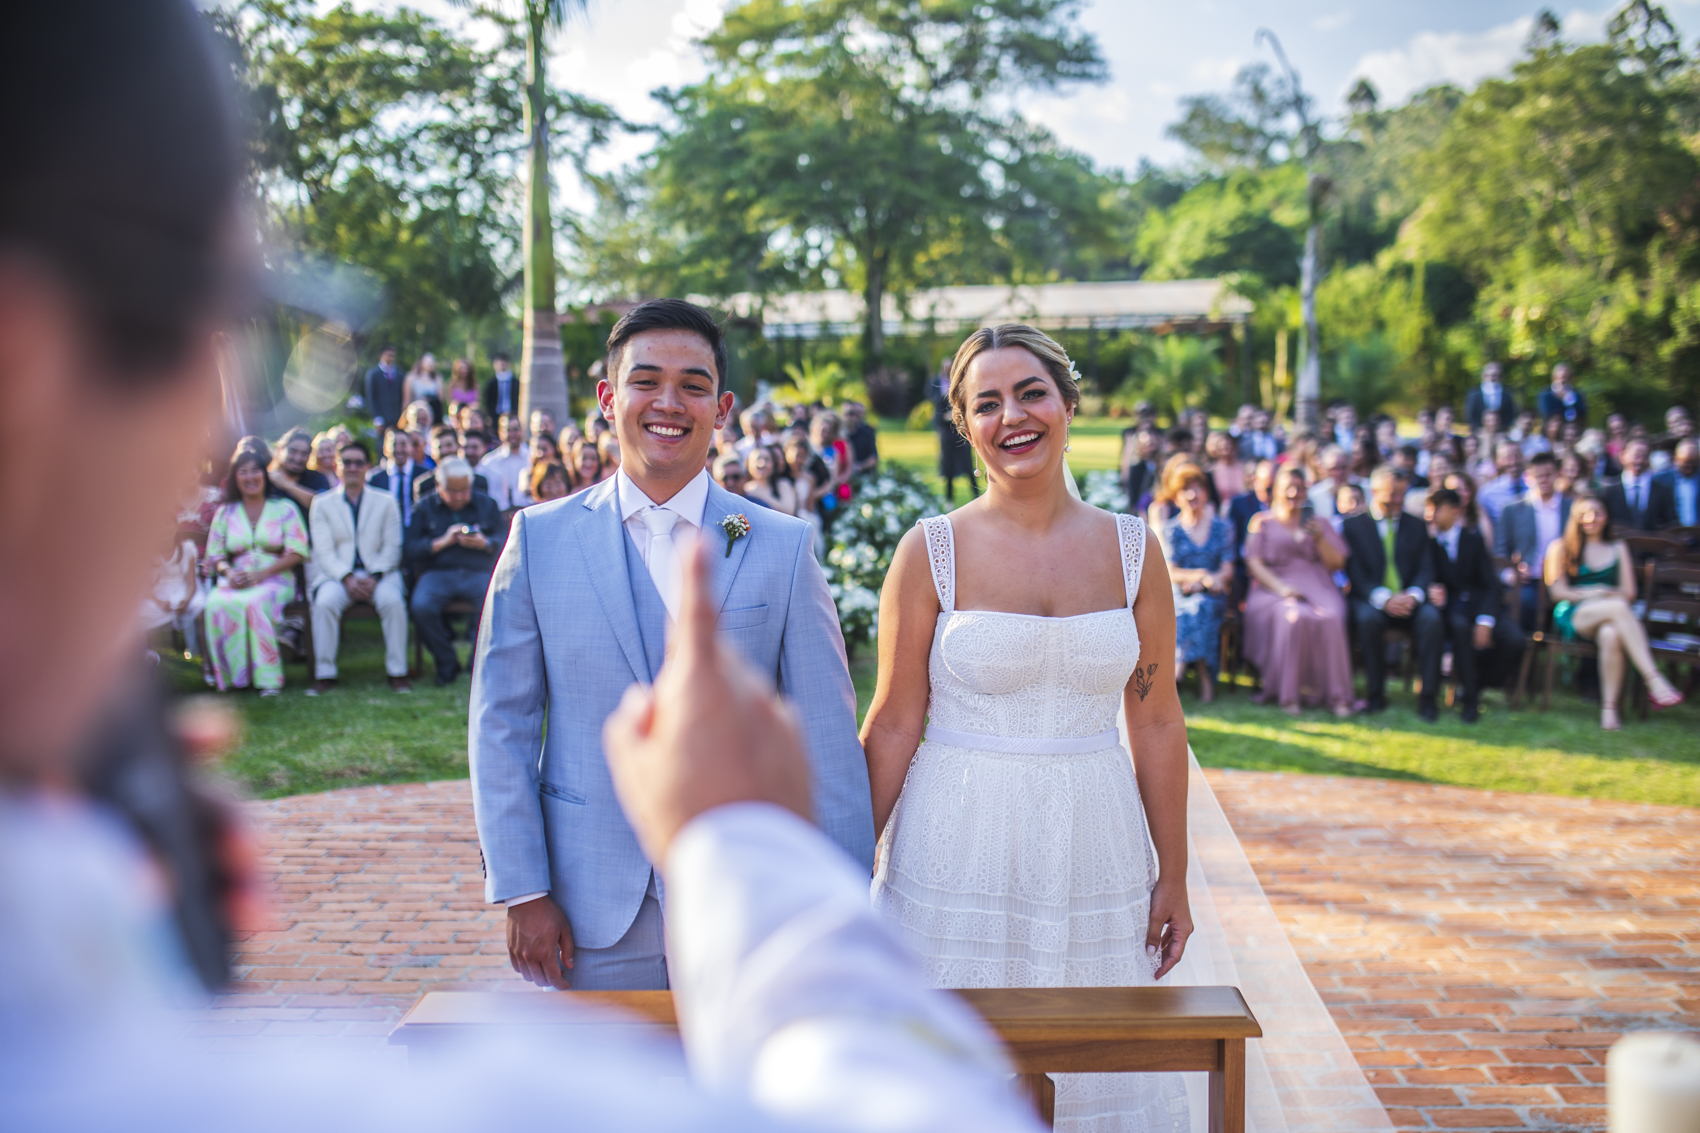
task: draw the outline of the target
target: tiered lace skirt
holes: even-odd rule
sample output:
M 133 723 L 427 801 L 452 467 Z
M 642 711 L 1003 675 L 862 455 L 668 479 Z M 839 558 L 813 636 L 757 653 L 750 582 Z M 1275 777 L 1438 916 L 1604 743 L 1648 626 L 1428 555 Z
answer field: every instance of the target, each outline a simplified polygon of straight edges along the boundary
M 1079 755 L 1020 755 L 928 742 L 915 754 L 896 813 L 886 832 L 873 889 L 874 903 L 928 966 L 933 984 L 946 988 L 1141 986 L 1152 984 L 1154 961 L 1144 948 L 1156 866 L 1131 760 L 1120 745 Z M 1176 1075 L 1057 1075 L 1057 1129 L 1083 1133 L 1183 1133 L 1189 1126 L 1185 1089 Z

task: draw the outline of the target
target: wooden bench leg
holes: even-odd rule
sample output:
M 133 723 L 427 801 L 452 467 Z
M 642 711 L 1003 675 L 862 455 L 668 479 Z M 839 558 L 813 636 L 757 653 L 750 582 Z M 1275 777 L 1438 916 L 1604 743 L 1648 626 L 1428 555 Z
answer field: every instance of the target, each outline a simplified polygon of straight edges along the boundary
M 1209 1075 L 1209 1133 L 1245 1133 L 1245 1039 L 1225 1039 L 1218 1042 L 1218 1067 Z
M 1047 1127 L 1054 1126 L 1055 1114 L 1055 1084 L 1048 1074 L 1018 1074 L 1021 1085 L 1031 1098 L 1042 1120 Z

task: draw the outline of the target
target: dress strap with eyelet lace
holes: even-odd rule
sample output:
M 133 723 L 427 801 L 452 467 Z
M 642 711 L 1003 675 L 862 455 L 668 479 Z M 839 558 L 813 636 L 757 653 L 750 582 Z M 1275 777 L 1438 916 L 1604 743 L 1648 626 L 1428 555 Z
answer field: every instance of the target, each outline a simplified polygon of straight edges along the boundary
M 926 540 L 931 571 L 942 613 L 948 614 L 954 611 L 954 583 L 955 567 L 953 529 L 947 516 L 934 516 L 918 520 Z
M 1124 576 L 1124 582 L 1127 605 L 1130 611 L 1134 607 L 1142 574 L 1147 541 L 1145 521 L 1137 516 L 1117 513 L 1116 519 Z

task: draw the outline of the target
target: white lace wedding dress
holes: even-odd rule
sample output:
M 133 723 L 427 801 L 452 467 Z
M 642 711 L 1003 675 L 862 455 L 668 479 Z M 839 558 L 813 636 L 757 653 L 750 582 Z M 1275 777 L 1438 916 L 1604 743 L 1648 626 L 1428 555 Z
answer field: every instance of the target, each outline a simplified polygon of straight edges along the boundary
M 1116 731 L 1123 691 L 1139 662 L 1139 638 L 1131 610 L 1142 574 L 1146 527 L 1136 516 L 1117 515 L 1127 606 L 1068 618 L 955 609 L 955 557 L 949 518 L 922 520 L 941 609 L 929 660 L 930 699 L 927 738 L 916 753 L 883 843 L 872 899 L 929 965 L 934 985 L 951 988 L 1151 985 L 1155 963 L 1144 947 L 1156 864 L 1132 763 Z M 1179 1075 L 1057 1075 L 1056 1127 L 1076 1133 L 1182 1133 L 1190 1127 L 1187 1091 Z

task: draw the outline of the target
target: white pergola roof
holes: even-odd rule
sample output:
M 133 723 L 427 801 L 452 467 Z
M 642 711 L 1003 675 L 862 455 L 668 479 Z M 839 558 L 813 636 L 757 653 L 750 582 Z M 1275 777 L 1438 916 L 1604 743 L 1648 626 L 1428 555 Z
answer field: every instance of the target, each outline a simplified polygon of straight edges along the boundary
M 1221 280 L 1127 281 L 1059 283 L 1024 286 L 953 286 L 911 292 L 905 311 L 889 293 L 881 305 L 887 335 L 915 334 L 929 329 L 948 332 L 1006 322 L 1024 322 L 1045 329 L 1120 329 L 1191 323 L 1231 324 L 1247 321 L 1254 304 L 1228 290 Z M 738 295 L 717 305 L 762 322 L 766 337 L 843 336 L 860 332 L 864 307 L 860 292 L 829 290 L 766 296 Z

